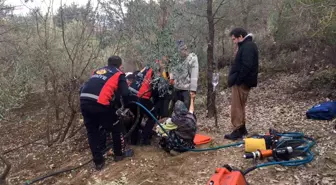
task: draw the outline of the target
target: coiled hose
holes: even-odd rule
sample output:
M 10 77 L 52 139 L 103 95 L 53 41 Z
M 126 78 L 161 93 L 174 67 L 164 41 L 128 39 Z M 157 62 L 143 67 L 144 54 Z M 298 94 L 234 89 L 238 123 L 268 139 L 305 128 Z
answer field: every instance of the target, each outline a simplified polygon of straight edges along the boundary
M 259 164 L 244 171 L 243 174 L 245 175 L 254 170 L 258 168 L 274 165 L 289 166 L 296 166 L 303 165 L 309 163 L 314 160 L 314 155 L 311 149 L 316 143 L 314 139 L 306 136 L 305 137 L 303 133 L 297 132 L 299 133 L 294 132 L 278 134 L 276 135 L 287 138 L 292 139 L 291 141 L 296 142 L 300 142 L 303 144 L 295 149 L 299 150 L 301 154 L 300 155 L 299 157 L 303 157 L 302 159 L 284 160 L 280 160 L 276 158 L 274 158 L 268 162 Z M 287 140 L 283 140 L 278 143 L 274 149 L 282 148 Z

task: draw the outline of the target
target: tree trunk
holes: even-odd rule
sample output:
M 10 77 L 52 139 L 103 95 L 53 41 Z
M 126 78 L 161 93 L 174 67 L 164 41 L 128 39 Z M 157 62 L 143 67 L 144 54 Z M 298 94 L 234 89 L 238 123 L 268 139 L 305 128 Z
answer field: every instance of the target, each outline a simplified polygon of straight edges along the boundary
M 207 85 L 208 89 L 207 94 L 207 101 L 208 117 L 214 117 L 215 115 L 216 110 L 215 103 L 216 98 L 215 93 L 213 93 L 212 77 L 214 69 L 214 36 L 215 32 L 214 27 L 214 21 L 212 5 L 213 4 L 213 0 L 207 0 L 207 9 L 208 29 L 209 33 L 208 37 L 207 60 L 207 64 L 208 68 L 207 73 Z
M 221 38 L 222 44 L 222 55 L 224 58 L 225 54 L 225 37 L 224 34 Z
M 45 121 L 46 127 L 46 131 L 47 145 L 50 147 L 52 144 L 52 136 L 50 132 L 50 123 L 52 119 L 51 118 L 51 109 L 50 102 L 48 101 L 49 97 L 48 86 L 48 80 L 47 76 L 44 76 L 44 90 L 45 96 L 48 98 L 46 98 L 48 102 L 47 101 L 47 120 Z
M 159 21 L 158 20 L 158 25 L 161 31 L 165 28 L 168 22 L 168 4 L 167 0 L 163 0 L 161 1 L 160 2 L 160 6 L 161 12 L 158 19 Z
M 52 103 L 52 105 L 51 105 L 54 112 L 55 122 L 56 120 L 56 125 L 60 127 L 60 131 L 55 140 L 56 141 L 58 141 L 61 135 L 61 131 L 63 127 L 64 121 L 62 121 L 60 115 L 61 113 L 59 100 L 58 95 L 58 86 L 56 80 L 56 75 L 51 78 L 53 78 L 51 82 L 52 84 L 52 97 L 50 97 L 50 99 Z

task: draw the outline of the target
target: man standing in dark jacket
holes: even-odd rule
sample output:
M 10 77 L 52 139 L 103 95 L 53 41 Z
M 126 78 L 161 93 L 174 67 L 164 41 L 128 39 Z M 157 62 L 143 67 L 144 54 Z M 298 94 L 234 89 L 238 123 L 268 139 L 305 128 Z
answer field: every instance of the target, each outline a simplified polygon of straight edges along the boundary
M 231 68 L 228 79 L 228 86 L 232 88 L 231 116 L 231 122 L 234 128 L 233 132 L 224 136 L 226 139 L 235 140 L 243 138 L 244 135 L 247 135 L 247 132 L 245 124 L 245 108 L 248 96 L 250 89 L 257 86 L 258 76 L 258 66 L 259 68 L 258 55 L 259 55 L 257 45 L 253 41 L 253 35 L 247 33 L 244 29 L 240 28 L 236 28 L 231 31 L 230 35 L 233 41 L 238 47 L 236 52 L 235 61 Z

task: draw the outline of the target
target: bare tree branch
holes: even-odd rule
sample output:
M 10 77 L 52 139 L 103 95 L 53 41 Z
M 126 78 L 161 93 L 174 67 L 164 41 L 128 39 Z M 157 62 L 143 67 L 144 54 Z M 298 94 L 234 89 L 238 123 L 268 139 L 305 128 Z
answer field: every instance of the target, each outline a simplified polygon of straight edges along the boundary
M 83 127 L 84 129 L 84 126 L 86 125 L 82 124 L 76 129 L 73 129 L 73 131 L 70 135 L 70 137 L 74 137 Z
M 213 19 L 216 20 L 214 23 L 215 26 L 219 21 L 224 20 L 226 19 L 223 19 L 227 16 L 225 14 L 224 16 L 216 18 Z
M 122 0 L 118 0 L 119 9 L 120 13 L 121 11 L 122 19 L 125 19 L 125 15 L 122 7 Z
M 194 28 L 193 29 L 197 30 L 199 33 L 204 34 L 208 34 L 200 29 L 203 28 L 207 23 L 202 24 L 204 25 L 199 26 L 199 29 L 198 27 Z M 185 16 L 181 13 L 177 13 L 177 15 L 184 17 Z M 191 24 L 190 21 L 187 21 L 187 23 L 191 26 L 193 26 L 192 22 Z M 207 18 L 207 16 L 204 17 Z
M 28 146 L 28 145 L 36 143 L 38 141 L 42 140 L 44 136 L 40 137 L 37 137 L 39 138 L 33 140 L 26 143 L 13 148 L 7 150 L 2 153 L 1 155 L 5 155 L 17 150 L 24 147 Z
M 118 40 L 116 49 L 115 50 L 113 53 L 113 55 L 115 55 L 119 49 L 120 43 L 122 39 L 122 35 L 121 35 Z
M 65 31 L 64 16 L 62 1 L 62 0 L 60 2 L 61 16 L 61 20 L 62 34 L 62 38 L 63 44 L 67 53 L 68 56 L 71 62 L 71 76 L 73 76 L 74 72 L 74 62 L 75 62 L 71 55 L 67 45 L 66 43 L 65 36 Z
M 89 64 L 91 60 L 95 59 L 96 58 L 98 57 L 93 57 L 93 56 L 95 52 L 92 51 L 89 58 L 86 63 L 80 74 L 78 78 L 80 79 L 83 75 Z M 96 49 L 98 50 L 97 54 L 98 56 L 101 51 L 100 49 L 101 45 L 101 42 L 100 42 Z
M 185 13 L 199 17 L 207 18 L 207 16 L 206 15 L 196 14 L 198 13 L 184 11 L 182 14 L 182 12 L 178 12 L 177 15 L 183 16 L 183 13 Z
M 1 33 L 0 32 L 0 36 L 1 36 L 17 28 L 18 26 L 10 28 L 9 29 Z
M 217 13 L 220 8 L 224 3 L 229 2 L 226 0 L 222 0 L 220 4 L 219 4 L 217 8 L 214 12 L 212 16 L 214 16 L 212 17 L 216 16 Z
M 117 12 L 119 11 L 115 9 L 110 6 L 109 6 L 105 3 L 101 2 L 101 0 L 98 0 L 98 4 L 102 5 L 102 6 L 108 14 L 112 15 L 114 14 L 111 14 L 111 11 L 121 18 L 124 19 L 125 17 L 122 7 L 121 2 L 122 1 L 118 0 L 119 6 L 119 8 L 118 6 L 120 12 Z

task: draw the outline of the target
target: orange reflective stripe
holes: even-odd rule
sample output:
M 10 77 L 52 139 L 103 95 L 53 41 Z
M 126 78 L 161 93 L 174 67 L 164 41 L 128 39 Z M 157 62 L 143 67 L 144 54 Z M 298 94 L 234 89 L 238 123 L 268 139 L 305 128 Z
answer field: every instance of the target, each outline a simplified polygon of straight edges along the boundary
M 121 72 L 117 72 L 111 77 L 110 77 L 103 87 L 99 95 L 98 100 L 97 102 L 103 105 L 110 105 L 110 101 L 111 101 L 114 95 L 115 91 L 117 91 L 118 87 L 119 77 L 122 73 Z
M 138 93 L 137 96 L 145 99 L 150 99 L 151 97 L 151 84 L 150 86 L 152 74 L 153 72 L 151 68 L 150 68 L 147 72 L 144 78 Z

